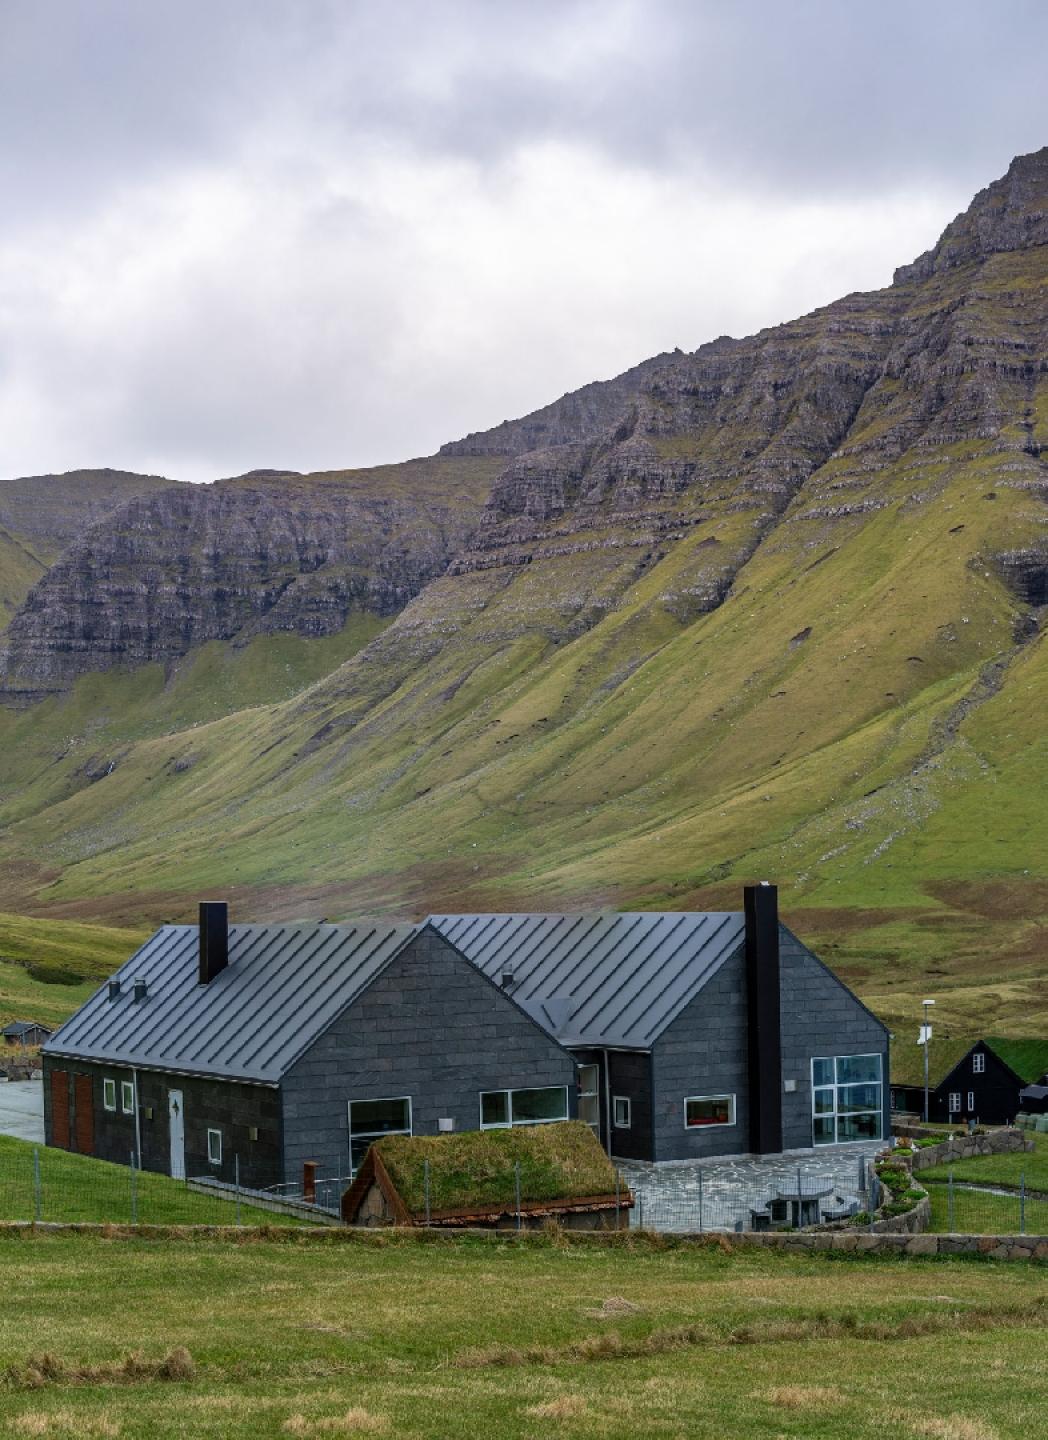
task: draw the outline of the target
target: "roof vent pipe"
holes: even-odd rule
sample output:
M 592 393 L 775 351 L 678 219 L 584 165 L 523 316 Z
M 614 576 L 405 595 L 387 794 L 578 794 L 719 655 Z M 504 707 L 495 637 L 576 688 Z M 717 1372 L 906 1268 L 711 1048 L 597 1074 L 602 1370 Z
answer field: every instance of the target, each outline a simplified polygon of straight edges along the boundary
M 513 970 L 505 969 L 501 975 L 501 988 L 508 989 L 513 986 L 515 978 Z
M 148 988 L 147 981 L 143 978 L 135 978 L 133 985 L 133 998 L 136 1003 L 142 1002 L 147 998 L 148 992 Z
M 121 983 L 119 979 L 111 979 L 108 984 L 108 997 L 111 1003 L 117 1001 L 121 994 Z
M 228 907 L 226 902 L 204 901 L 199 904 L 199 983 L 207 985 L 228 965 Z

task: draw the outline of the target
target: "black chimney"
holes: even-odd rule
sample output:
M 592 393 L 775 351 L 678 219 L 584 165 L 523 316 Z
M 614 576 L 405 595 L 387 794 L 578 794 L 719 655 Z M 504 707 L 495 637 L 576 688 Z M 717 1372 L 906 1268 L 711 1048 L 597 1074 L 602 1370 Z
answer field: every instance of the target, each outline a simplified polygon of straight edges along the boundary
M 226 902 L 199 902 L 199 983 L 209 984 L 228 964 L 228 908 Z
M 764 882 L 759 885 L 744 887 L 745 941 L 749 1035 L 749 1086 L 750 1150 L 758 1154 L 779 1153 L 782 1149 L 782 1076 L 780 1022 L 780 967 L 777 887 Z

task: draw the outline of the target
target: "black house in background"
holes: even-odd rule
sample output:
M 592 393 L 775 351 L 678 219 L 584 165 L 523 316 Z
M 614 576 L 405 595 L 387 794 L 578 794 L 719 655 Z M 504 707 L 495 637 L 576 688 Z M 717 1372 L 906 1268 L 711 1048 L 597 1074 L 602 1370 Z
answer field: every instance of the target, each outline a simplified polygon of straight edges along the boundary
M 1019 1093 L 1048 1069 L 1048 1040 L 989 1037 L 977 1040 L 933 1037 L 929 1052 L 929 1121 L 966 1124 L 969 1120 L 989 1124 L 1009 1124 L 1024 1106 Z M 924 1116 L 923 1048 L 917 1045 L 902 1046 L 897 1043 L 891 1049 L 891 1109 Z
M 616 1157 L 655 1161 L 789 1151 L 884 1138 L 887 1132 L 887 1030 L 778 919 L 774 886 L 748 888 L 745 912 L 434 915 L 421 924 L 228 925 L 224 904 L 202 904 L 199 926 L 164 926 L 44 1046 L 46 1132 L 49 1143 L 178 1175 L 210 1175 L 258 1186 L 295 1181 L 305 1160 L 356 1168 L 376 1136 L 526 1125 L 580 1117 Z

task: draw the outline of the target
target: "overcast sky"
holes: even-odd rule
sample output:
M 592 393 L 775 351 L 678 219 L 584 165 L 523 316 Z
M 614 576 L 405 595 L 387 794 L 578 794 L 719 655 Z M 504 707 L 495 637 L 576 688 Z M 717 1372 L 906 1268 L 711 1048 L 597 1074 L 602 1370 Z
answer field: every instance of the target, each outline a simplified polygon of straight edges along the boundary
M 1014 155 L 1048 145 L 1048 2 L 1036 0 L 533 0 L 0 0 L 0 477 L 104 464 L 200 481 L 258 466 L 316 469 L 403 459 L 530 409 L 656 352 L 781 322 L 851 290 L 885 286 Z

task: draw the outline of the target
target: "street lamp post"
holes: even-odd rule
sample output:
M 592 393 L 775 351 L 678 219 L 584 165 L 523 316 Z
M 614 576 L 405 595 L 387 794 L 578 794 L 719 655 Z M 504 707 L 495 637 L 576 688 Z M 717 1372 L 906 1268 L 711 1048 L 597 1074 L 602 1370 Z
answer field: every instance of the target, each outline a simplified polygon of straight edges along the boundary
M 931 1033 L 931 1028 L 929 1022 L 929 1008 L 935 1004 L 934 999 L 926 999 L 922 1001 L 923 1013 L 922 1037 L 924 1053 L 923 1061 L 924 1077 L 924 1121 L 927 1125 L 929 1119 L 929 1056 Z

